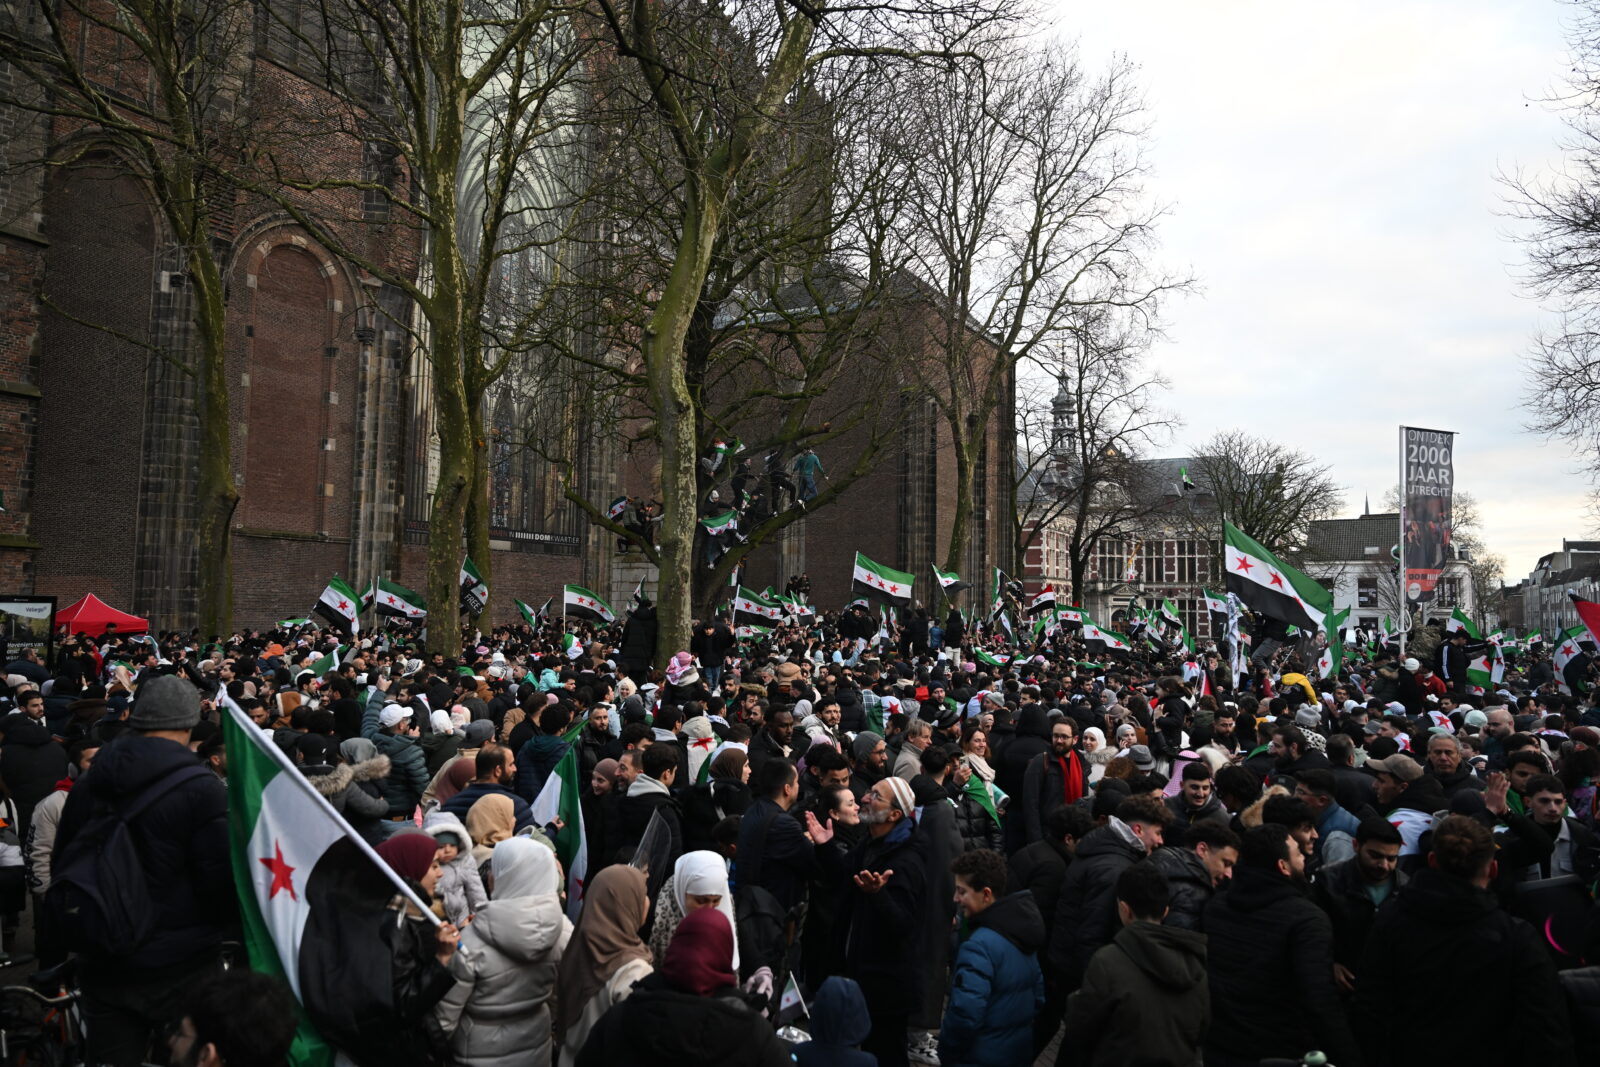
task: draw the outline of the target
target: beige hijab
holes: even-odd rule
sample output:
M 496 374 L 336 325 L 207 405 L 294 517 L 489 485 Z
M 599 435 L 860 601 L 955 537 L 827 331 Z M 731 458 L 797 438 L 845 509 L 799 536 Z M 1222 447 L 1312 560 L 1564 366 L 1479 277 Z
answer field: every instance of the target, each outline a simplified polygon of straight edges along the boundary
M 559 1011 L 557 1030 L 561 1035 L 580 1018 L 587 1004 L 622 966 L 632 959 L 651 961 L 651 952 L 638 935 L 648 912 L 647 881 L 644 871 L 624 865 L 605 867 L 588 886 L 578 924 L 558 967 Z
M 501 793 L 494 793 L 483 796 L 472 804 L 465 820 L 465 826 L 474 843 L 473 854 L 474 862 L 480 865 L 491 857 L 494 845 L 511 837 L 515 831 L 515 810 L 511 796 Z

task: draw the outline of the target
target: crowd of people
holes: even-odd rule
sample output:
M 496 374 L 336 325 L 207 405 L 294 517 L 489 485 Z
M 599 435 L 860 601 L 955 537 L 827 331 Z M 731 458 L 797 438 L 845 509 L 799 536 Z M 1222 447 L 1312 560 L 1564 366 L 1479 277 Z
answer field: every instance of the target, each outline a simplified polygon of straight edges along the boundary
M 296 1028 L 295 1004 L 280 982 L 222 962 L 240 922 L 230 847 L 224 707 L 238 706 L 435 914 L 397 895 L 391 935 L 392 1014 L 368 1023 L 371 1042 L 341 1050 L 359 1065 L 845 1064 L 1025 1065 L 1051 1052 L 1058 1064 L 1242 1065 L 1321 1052 L 1332 1065 L 1579 1063 L 1600 1050 L 1599 690 L 1532 649 L 1489 692 L 1447 685 L 1433 668 L 1452 653 L 1443 632 L 1353 655 L 1328 679 L 1314 678 L 1315 646 L 1265 644 L 1237 678 L 1221 651 L 1146 640 L 1130 654 L 1085 647 L 1071 625 L 1020 649 L 1007 631 L 912 609 L 895 623 L 857 606 L 741 641 L 721 617 L 697 623 L 688 649 L 659 649 L 648 602 L 610 628 L 558 621 L 472 633 L 453 657 L 386 631 L 350 639 L 312 624 L 203 641 L 195 634 L 75 636 L 47 664 L 30 651 L 4 667 L 12 709 L 0 723 L 0 913 L 7 945 L 30 912 L 38 967 L 77 966 L 93 1063 L 140 1064 L 156 1053 L 180 1063 L 282 1063 Z M 142 857 L 143 937 L 114 945 L 74 925 L 84 854 L 126 831 Z M 544 785 L 575 752 L 587 859 L 580 894 L 571 891 L 554 845 L 563 827 L 534 815 Z

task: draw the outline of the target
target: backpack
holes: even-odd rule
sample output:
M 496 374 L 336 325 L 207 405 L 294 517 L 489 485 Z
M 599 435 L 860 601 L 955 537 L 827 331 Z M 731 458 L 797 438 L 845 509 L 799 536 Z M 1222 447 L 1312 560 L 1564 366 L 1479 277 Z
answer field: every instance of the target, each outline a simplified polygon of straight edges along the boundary
M 149 806 L 175 788 L 212 773 L 198 762 L 151 783 L 119 810 L 96 812 L 55 858 L 45 901 L 47 916 L 72 951 L 97 955 L 126 956 L 141 947 L 155 931 L 155 908 L 149 892 L 144 862 L 132 829 L 134 822 Z

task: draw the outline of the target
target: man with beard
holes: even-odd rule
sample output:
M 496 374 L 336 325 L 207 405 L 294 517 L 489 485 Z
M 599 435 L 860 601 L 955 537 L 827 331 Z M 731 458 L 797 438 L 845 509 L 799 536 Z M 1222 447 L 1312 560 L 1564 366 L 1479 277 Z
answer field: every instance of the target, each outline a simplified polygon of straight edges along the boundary
M 245 969 L 224 971 L 192 988 L 183 1014 L 167 1039 L 174 1067 L 265 1067 L 286 1062 L 296 1032 L 296 1005 L 283 981 Z
M 1074 747 L 1075 733 L 1072 720 L 1060 719 L 1050 726 L 1050 750 L 1037 754 L 1027 765 L 1020 799 L 1025 819 L 1026 844 L 1043 840 L 1043 827 L 1050 813 L 1060 807 L 1077 803 L 1085 795 L 1088 778 L 1088 769 L 1082 756 Z
M 872 1028 L 860 1047 L 886 1066 L 907 1064 L 907 1027 L 922 984 L 916 979 L 924 973 L 922 939 L 916 936 L 924 918 L 927 875 L 926 839 L 913 832 L 914 797 L 909 784 L 890 775 L 876 783 L 861 800 L 860 820 L 868 836 L 845 857 L 836 872 L 845 885 L 834 933 L 843 945 L 844 972 L 860 985 Z M 826 845 L 832 838 L 832 828 L 808 816 L 805 829 L 816 845 Z
M 1274 1057 L 1297 1061 L 1310 1049 L 1320 1050 L 1335 1064 L 1358 1064 L 1356 1045 L 1340 1006 L 1334 979 L 1332 933 L 1328 917 L 1306 897 L 1305 855 L 1282 824 L 1266 823 L 1244 833 L 1230 889 L 1209 901 L 1204 916 L 1213 1019 L 1205 1050 L 1207 1067 L 1241 1067 Z
M 1334 936 L 1335 980 L 1342 993 L 1348 996 L 1354 993 L 1361 958 L 1379 909 L 1394 905 L 1396 891 L 1406 884 L 1407 876 L 1398 870 L 1398 856 L 1403 843 L 1397 828 L 1377 816 L 1361 821 L 1355 837 L 1355 852 L 1348 858 L 1323 868 L 1316 882 L 1313 895 L 1316 902 L 1329 916 Z
M 1239 743 L 1236 731 L 1237 713 L 1236 707 L 1230 703 L 1225 705 L 1214 715 L 1213 722 L 1212 744 L 1230 754 L 1239 752 Z
M 794 717 L 791 709 L 780 707 L 770 712 L 767 723 L 757 731 L 750 742 L 748 757 L 753 778 L 764 763 L 773 758 L 788 759 L 794 730 Z
M 622 747 L 620 740 L 612 736 L 610 730 L 611 709 L 604 705 L 597 705 L 590 712 L 576 742 L 580 766 L 580 783 L 584 791 L 588 791 L 590 778 L 596 766 L 602 760 L 608 758 L 620 758 Z

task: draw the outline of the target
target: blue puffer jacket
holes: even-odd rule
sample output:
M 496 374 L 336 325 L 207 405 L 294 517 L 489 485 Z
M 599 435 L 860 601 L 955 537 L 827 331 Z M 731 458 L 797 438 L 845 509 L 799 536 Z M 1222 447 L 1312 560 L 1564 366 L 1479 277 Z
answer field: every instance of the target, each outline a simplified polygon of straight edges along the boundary
M 390 774 L 378 783 L 389 807 L 389 817 L 412 815 L 430 781 L 423 750 L 415 739 L 384 732 L 379 726 L 379 716 L 388 699 L 387 693 L 374 688 L 369 697 L 362 724 L 362 736 L 373 742 L 379 753 L 388 757 L 391 765 Z
M 942 1023 L 938 1051 L 940 1063 L 949 1067 L 1005 1067 L 1033 1062 L 1034 1019 L 1045 1003 L 1044 981 L 1036 955 L 1046 942 L 1044 922 L 1032 895 L 1026 890 L 1001 898 L 971 920 L 975 930 L 961 946 L 956 959 L 949 1002 Z

